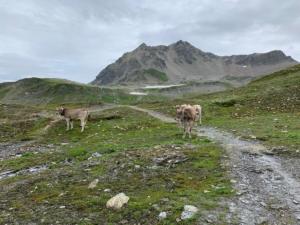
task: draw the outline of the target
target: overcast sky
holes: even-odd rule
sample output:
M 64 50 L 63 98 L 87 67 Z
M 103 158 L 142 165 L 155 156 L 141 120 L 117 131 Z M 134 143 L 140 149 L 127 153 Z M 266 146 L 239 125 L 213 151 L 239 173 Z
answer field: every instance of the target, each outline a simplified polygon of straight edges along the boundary
M 280 49 L 300 62 L 300 0 L 157 0 L 15 0 L 0 0 L 0 82 L 15 80 L 30 76 L 47 77 L 60 77 L 82 82 L 89 82 L 93 80 L 100 70 L 117 59 L 125 52 L 131 51 L 143 42 L 150 45 L 170 44 L 181 39 L 189 42 L 202 50 L 221 55 L 244 54 L 269 51 L 275 49 Z

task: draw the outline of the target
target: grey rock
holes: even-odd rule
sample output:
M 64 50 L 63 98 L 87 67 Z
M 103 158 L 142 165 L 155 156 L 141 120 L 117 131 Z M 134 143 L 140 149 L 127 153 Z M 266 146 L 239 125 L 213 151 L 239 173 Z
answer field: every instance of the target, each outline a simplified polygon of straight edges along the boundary
M 167 213 L 163 211 L 164 212 L 160 212 L 158 216 L 159 220 L 160 218 L 161 220 L 166 218 L 167 217 Z
M 181 215 L 181 219 L 184 220 L 192 218 L 198 211 L 198 208 L 192 205 L 185 205 L 184 208 L 184 210 Z

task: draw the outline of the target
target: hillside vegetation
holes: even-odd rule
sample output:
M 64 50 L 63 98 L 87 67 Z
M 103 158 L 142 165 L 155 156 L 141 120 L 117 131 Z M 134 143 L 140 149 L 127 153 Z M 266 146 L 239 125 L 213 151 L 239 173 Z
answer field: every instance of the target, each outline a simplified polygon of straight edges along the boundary
M 300 105 L 300 64 L 287 69 L 276 72 L 251 82 L 248 86 L 217 93 L 204 95 L 194 95 L 168 102 L 146 103 L 141 106 L 157 110 L 171 115 L 175 114 L 174 105 L 183 103 L 202 104 L 204 113 L 203 118 L 204 125 L 211 125 L 232 131 L 246 138 L 258 139 L 272 146 L 284 146 L 292 150 L 296 150 L 300 145 L 300 123 L 299 119 Z
M 120 89 L 103 88 L 96 86 L 82 84 L 60 79 L 51 79 L 29 78 L 13 82 L 0 84 L 0 102 L 7 104 L 38 105 L 77 104 L 86 104 L 84 105 L 99 104 L 104 102 L 119 103 L 124 103 L 133 101 L 137 98 L 128 94 L 124 91 Z

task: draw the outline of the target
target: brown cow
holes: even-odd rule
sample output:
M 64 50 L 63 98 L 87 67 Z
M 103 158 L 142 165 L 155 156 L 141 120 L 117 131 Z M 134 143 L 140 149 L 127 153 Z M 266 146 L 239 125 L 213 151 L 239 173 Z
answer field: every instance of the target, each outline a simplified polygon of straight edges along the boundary
M 69 130 L 71 124 L 71 129 L 73 129 L 73 121 L 77 119 L 81 121 L 81 132 L 83 132 L 88 119 L 89 113 L 87 109 L 68 109 L 63 107 L 59 107 L 61 108 L 57 109 L 58 113 L 65 118 L 67 125 L 67 130 Z
M 184 131 L 183 138 L 185 138 L 187 133 L 189 134 L 189 138 L 191 138 L 191 135 L 192 129 L 196 120 L 197 116 L 197 110 L 192 106 L 187 106 L 183 108 L 181 122 L 183 125 Z
M 197 113 L 196 120 L 197 122 L 198 120 L 201 125 L 202 123 L 202 107 L 199 105 L 193 105 L 193 106 L 195 109 Z

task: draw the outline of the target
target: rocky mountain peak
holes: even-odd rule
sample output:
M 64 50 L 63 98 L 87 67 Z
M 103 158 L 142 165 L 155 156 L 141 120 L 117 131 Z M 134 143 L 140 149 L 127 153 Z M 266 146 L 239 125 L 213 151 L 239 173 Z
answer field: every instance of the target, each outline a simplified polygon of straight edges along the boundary
M 137 50 L 144 50 L 148 48 L 148 46 L 144 43 L 140 44 L 136 49 Z
M 140 44 L 134 51 L 126 53 L 115 62 L 111 64 L 101 71 L 92 83 L 104 85 L 119 84 L 148 84 L 171 83 L 179 83 L 185 81 L 203 81 L 220 80 L 226 77 L 235 77 L 239 79 L 243 77 L 255 77 L 276 71 L 299 63 L 279 50 L 276 50 L 265 53 L 255 53 L 247 55 L 218 56 L 211 53 L 202 51 L 186 41 L 180 40 L 167 46 L 163 45 L 153 46 L 149 46 L 144 43 Z

